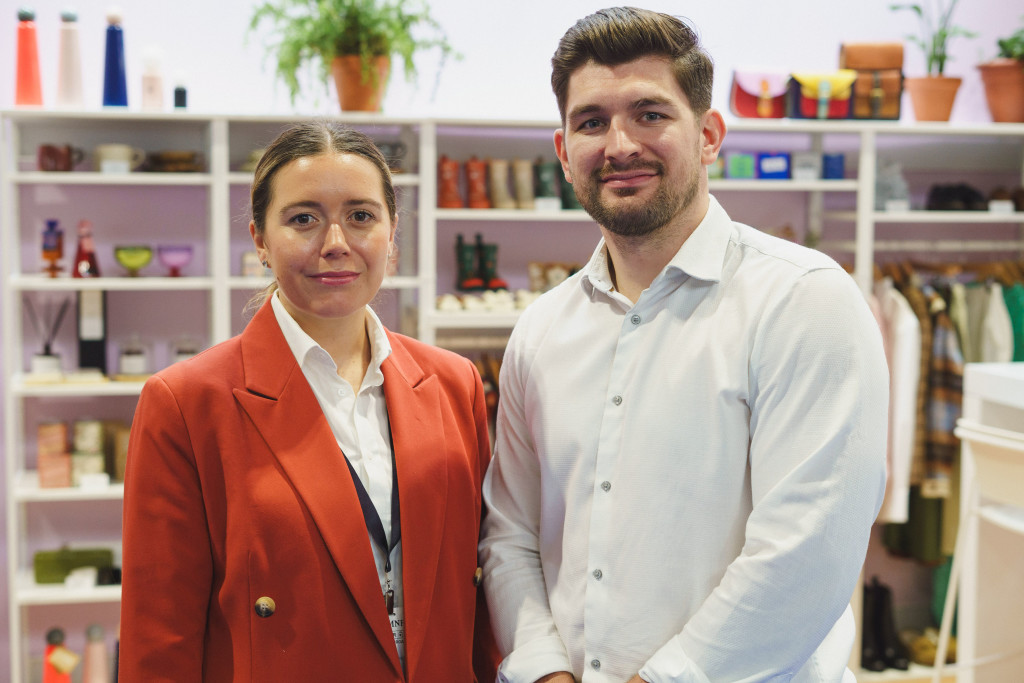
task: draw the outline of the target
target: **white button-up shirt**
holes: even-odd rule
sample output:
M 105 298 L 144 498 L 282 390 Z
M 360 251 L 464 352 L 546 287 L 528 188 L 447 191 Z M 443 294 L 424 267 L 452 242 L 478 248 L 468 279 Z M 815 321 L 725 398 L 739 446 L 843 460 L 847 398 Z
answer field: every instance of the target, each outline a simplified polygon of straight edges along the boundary
M 487 509 L 481 546 L 487 595 L 499 645 L 505 654 L 499 680 L 529 683 L 548 673 L 565 669 L 584 682 L 623 682 L 638 672 L 650 682 L 854 681 L 846 667 L 855 633 L 849 605 L 885 486 L 887 371 L 879 329 L 854 281 L 827 256 L 733 223 L 713 197 L 705 219 L 635 304 L 613 290 L 603 243 L 583 270 L 529 306 L 513 332 L 504 359 L 495 453 L 483 487 Z
M 341 451 L 337 456 L 348 458 L 379 515 L 389 546 L 391 542 L 391 502 L 393 478 L 393 467 L 390 432 L 381 365 L 392 351 L 381 321 L 371 309 L 367 307 L 367 329 L 371 345 L 371 360 L 358 392 L 338 374 L 338 367 L 328 353 L 302 329 L 286 310 L 275 291 L 271 304 L 279 325 L 289 346 L 320 405 Z M 401 540 L 391 553 L 391 584 L 396 606 L 403 607 Z M 387 555 L 372 539 L 371 544 L 383 593 L 386 586 L 385 563 Z M 363 521 L 338 519 L 337 524 L 358 523 Z M 399 655 L 404 659 L 404 646 L 399 648 Z

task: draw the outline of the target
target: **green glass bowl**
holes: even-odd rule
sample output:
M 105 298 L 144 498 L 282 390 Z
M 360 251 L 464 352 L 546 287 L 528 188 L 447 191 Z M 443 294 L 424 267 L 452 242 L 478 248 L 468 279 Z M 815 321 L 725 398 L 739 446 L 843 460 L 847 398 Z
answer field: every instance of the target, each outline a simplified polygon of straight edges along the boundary
M 139 275 L 139 270 L 149 264 L 152 258 L 153 252 L 152 248 L 148 246 L 134 245 L 128 245 L 124 246 L 115 246 L 114 250 L 115 260 L 128 271 L 128 275 L 133 277 Z

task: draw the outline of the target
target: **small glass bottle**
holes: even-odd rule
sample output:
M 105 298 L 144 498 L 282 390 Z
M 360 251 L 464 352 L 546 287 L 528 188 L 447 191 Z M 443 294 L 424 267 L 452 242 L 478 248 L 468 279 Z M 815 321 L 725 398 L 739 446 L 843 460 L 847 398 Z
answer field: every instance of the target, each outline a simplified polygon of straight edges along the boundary
M 47 264 L 44 269 L 51 278 L 55 278 L 60 270 L 60 261 L 63 257 L 63 232 L 59 226 L 59 222 L 55 219 L 48 219 L 46 222 L 46 227 L 42 235 L 42 258 Z
M 160 64 L 160 53 L 157 47 L 151 46 L 144 52 L 144 67 L 142 81 L 142 91 L 141 108 L 145 111 L 160 111 L 164 108 L 163 85 Z
M 76 278 L 86 278 L 99 277 L 100 273 L 96 256 L 92 230 L 92 223 L 87 220 L 81 220 L 78 226 L 78 243 L 72 275 Z

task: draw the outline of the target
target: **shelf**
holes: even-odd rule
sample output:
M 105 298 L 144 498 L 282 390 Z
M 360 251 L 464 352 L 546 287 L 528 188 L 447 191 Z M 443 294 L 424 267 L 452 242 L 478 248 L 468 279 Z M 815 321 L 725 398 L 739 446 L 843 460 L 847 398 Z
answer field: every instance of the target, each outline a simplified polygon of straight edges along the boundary
M 902 671 L 891 669 L 880 672 L 861 671 L 856 674 L 858 683 L 932 683 L 934 668 L 912 663 L 908 671 Z M 955 683 L 956 677 L 952 664 L 948 666 L 942 677 L 942 683 Z
M 438 329 L 504 329 L 513 327 L 521 312 L 501 313 L 494 313 L 465 311 L 463 312 L 434 312 L 427 316 L 429 322 Z
M 420 175 L 416 173 L 394 173 L 392 176 L 392 182 L 397 187 L 414 187 L 420 185 Z M 234 171 L 228 174 L 228 181 L 231 185 L 246 186 L 251 185 L 253 178 L 253 173 L 249 172 Z
M 255 277 L 233 276 L 228 280 L 228 285 L 232 290 L 249 291 L 258 291 L 268 286 L 272 281 L 270 277 Z M 381 284 L 382 289 L 415 289 L 421 286 L 421 278 L 414 276 L 387 276 Z
M 920 251 L 936 253 L 981 252 L 1009 252 L 1024 251 L 1024 241 L 1008 240 L 923 240 L 875 240 L 874 245 L 874 252 L 891 252 L 896 251 L 907 252 Z M 826 251 L 830 250 L 853 253 L 858 245 L 854 240 L 840 240 L 834 241 L 824 240 L 818 243 L 817 248 Z
M 96 489 L 76 487 L 48 488 L 39 488 L 38 471 L 31 470 L 18 472 L 13 487 L 13 494 L 15 499 L 21 502 L 93 501 L 98 500 L 122 500 L 124 495 L 124 484 L 120 482 L 113 482 L 108 486 Z
M 44 291 L 48 292 L 73 291 L 163 291 L 210 290 L 214 285 L 214 279 L 207 277 L 165 277 L 141 275 L 137 277 L 120 277 L 74 278 L 67 276 L 52 278 L 42 275 L 13 275 L 9 280 L 11 288 L 17 291 Z
M 780 191 L 795 192 L 813 192 L 817 191 L 830 192 L 857 192 L 859 185 L 858 181 L 849 179 L 835 180 L 800 180 L 742 179 L 713 179 L 708 182 L 711 192 L 720 191 L 763 191 L 776 192 Z
M 62 584 L 39 584 L 35 583 L 32 572 L 27 571 L 19 573 L 12 598 L 15 603 L 21 605 L 53 605 L 119 602 L 121 598 L 121 585 L 103 586 L 98 586 L 90 588 L 72 589 L 66 587 Z
M 27 398 L 63 397 L 134 396 L 139 395 L 143 386 L 143 382 L 124 382 L 120 381 L 88 382 L 33 383 L 27 382 L 25 374 L 16 374 L 9 379 L 8 388 L 15 396 Z
M 594 223 L 593 219 L 583 210 L 542 211 L 526 209 L 437 209 L 435 213 L 437 220 L 484 221 L 515 221 L 538 222 L 573 222 Z
M 16 184 L 25 185 L 60 185 L 159 186 L 209 186 L 213 177 L 207 173 L 157 173 L 141 172 L 119 173 L 81 172 L 77 171 L 67 172 L 49 172 L 29 171 L 11 174 L 11 181 Z
M 877 223 L 921 223 L 926 224 L 949 223 L 1005 224 L 1024 223 L 1024 212 L 1002 213 L 983 211 L 945 211 L 914 210 L 898 212 L 876 211 L 872 213 L 872 219 Z

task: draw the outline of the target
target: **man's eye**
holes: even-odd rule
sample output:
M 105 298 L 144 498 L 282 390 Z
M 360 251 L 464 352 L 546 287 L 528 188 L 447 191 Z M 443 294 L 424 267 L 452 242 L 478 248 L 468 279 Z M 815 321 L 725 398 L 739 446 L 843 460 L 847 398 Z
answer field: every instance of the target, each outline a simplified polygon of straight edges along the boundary
M 645 112 L 642 118 L 646 121 L 657 121 L 665 118 L 662 114 L 655 112 Z
M 589 119 L 580 124 L 579 129 L 582 130 L 589 130 L 594 129 L 600 126 L 601 124 L 600 120 L 596 119 Z

